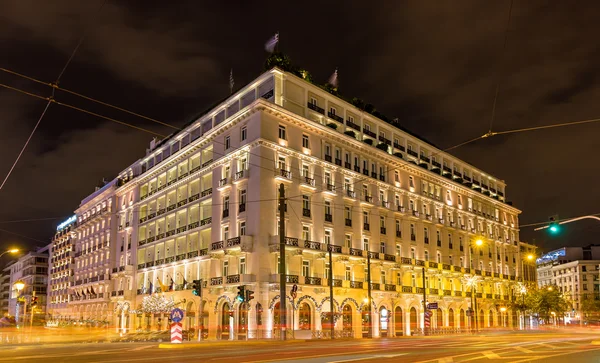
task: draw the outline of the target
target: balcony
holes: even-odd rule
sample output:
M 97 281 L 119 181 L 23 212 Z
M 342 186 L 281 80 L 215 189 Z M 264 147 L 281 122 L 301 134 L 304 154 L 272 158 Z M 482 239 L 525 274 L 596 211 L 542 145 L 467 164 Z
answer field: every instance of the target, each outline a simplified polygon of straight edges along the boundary
M 224 209 L 222 212 L 222 218 L 226 218 L 229 217 L 229 209 Z
M 299 283 L 299 276 L 297 275 L 286 275 L 286 283 Z
M 418 157 L 418 153 L 415 151 L 409 148 L 406 152 L 410 155 L 414 157 Z
M 310 218 L 311 216 L 311 210 L 307 208 L 303 208 L 303 217 L 305 217 Z
M 303 184 L 310 187 L 315 187 L 315 180 L 316 179 L 305 176 L 302 182 L 302 184 Z
M 214 277 L 210 279 L 210 285 L 213 286 L 222 285 L 223 283 L 223 277 Z
M 347 218 L 345 220 L 345 226 L 350 227 L 352 226 L 352 220 Z
M 292 172 L 285 169 L 279 169 L 279 170 L 276 176 L 276 179 L 288 182 L 291 181 L 292 181 Z
M 335 161 L 334 161 L 336 165 L 340 166 L 342 165 L 342 161 L 341 159 L 335 158 Z
M 348 120 L 346 120 L 346 125 L 351 128 L 357 131 L 360 131 L 360 127 L 359 125 Z
M 358 165 L 354 165 L 354 171 L 358 173 L 360 173 L 360 167 Z
M 173 205 L 169 205 L 167 208 L 167 212 L 170 211 L 171 211 L 177 208 L 177 205 L 175 204 L 171 204 Z
M 211 245 L 211 250 L 219 250 L 224 248 L 224 241 L 216 241 L 218 242 L 213 242 Z
M 385 235 L 386 233 L 386 227 L 380 227 L 380 233 Z
M 220 180 L 219 179 L 218 185 L 218 189 L 221 190 L 222 190 L 230 186 L 228 178 L 224 178 Z
M 199 221 L 195 221 L 197 222 L 193 222 L 188 225 L 188 229 L 191 229 L 189 230 L 199 227 L 200 223 Z
M 198 193 L 193 195 L 188 198 L 188 202 L 193 202 L 199 199 L 200 198 L 200 194 Z
M 401 236 L 401 230 L 396 230 L 395 233 L 395 235 L 397 238 L 401 238 L 402 234 Z
M 228 275 L 226 278 L 226 282 L 227 284 L 240 283 L 240 275 L 238 274 L 234 275 Z
M 309 102 L 308 101 L 307 106 L 309 109 L 321 114 L 324 114 L 324 109 L 320 107 L 313 103 Z
M 367 222 L 363 223 L 363 228 L 365 231 L 369 231 L 370 230 L 370 226 L 369 223 L 365 223 Z
M 325 217 L 325 222 L 327 222 L 332 223 L 332 214 L 327 214 L 326 212 Z
M 320 242 L 304 240 L 304 248 L 316 250 L 320 250 L 322 249 L 321 246 L 322 245 Z
M 208 217 L 206 218 L 205 218 L 200 221 L 200 225 L 203 226 L 210 224 L 211 224 L 212 220 L 212 217 Z
M 394 255 L 388 254 L 384 254 L 384 259 L 385 261 L 396 262 L 396 256 Z
M 361 249 L 351 248 L 349 250 L 349 254 L 352 256 L 358 256 L 362 257 L 363 255 L 362 251 Z
M 373 203 L 373 197 L 369 195 L 364 195 L 363 200 L 365 202 L 371 204 Z
M 352 166 L 350 162 L 344 162 L 344 167 L 347 169 L 351 170 L 352 168 Z
M 350 288 L 363 289 L 363 282 L 361 281 L 350 281 Z
M 186 231 L 187 229 L 187 225 L 183 226 L 182 226 L 176 229 L 176 233 L 178 234 Z
M 404 213 L 406 211 L 405 207 L 401 205 L 397 205 L 397 211 Z
M 402 288 L 401 292 L 404 293 L 413 293 L 413 287 L 411 286 L 402 286 Z
M 233 237 L 235 238 L 231 238 L 227 239 L 226 244 L 226 248 L 229 248 L 241 245 L 241 237 Z
M 328 183 L 328 184 L 325 185 L 325 191 L 329 194 L 335 194 L 336 192 L 336 186 Z
M 332 157 L 331 155 L 327 155 L 326 153 L 325 157 L 324 155 L 325 161 L 330 162 L 332 162 Z
M 394 291 L 395 293 L 396 289 L 396 285 L 390 284 L 385 284 L 384 286 L 384 290 L 387 291 Z
M 364 128 L 363 127 L 363 132 L 364 134 L 373 138 L 375 138 L 378 136 L 373 132 L 368 129 Z
M 415 210 L 412 210 L 412 215 L 416 217 L 419 217 L 420 215 L 419 211 Z
M 304 279 L 305 284 L 308 285 L 312 285 L 321 286 L 322 284 L 322 279 L 319 277 L 311 277 L 305 276 Z
M 356 198 L 356 193 L 352 190 L 346 189 L 346 196 L 350 198 Z
M 234 174 L 234 179 L 233 177 L 234 183 L 235 183 L 240 181 L 247 177 L 247 170 L 240 170 Z
M 209 188 L 201 192 L 201 198 L 208 196 L 212 194 L 212 188 Z
M 187 198 L 182 200 L 181 200 L 177 202 L 177 207 L 180 207 L 185 205 L 186 203 L 187 205 Z

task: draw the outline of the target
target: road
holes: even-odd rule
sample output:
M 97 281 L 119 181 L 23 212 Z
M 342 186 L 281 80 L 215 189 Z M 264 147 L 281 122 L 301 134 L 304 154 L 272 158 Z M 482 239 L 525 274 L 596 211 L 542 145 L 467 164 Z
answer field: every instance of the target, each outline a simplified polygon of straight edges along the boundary
M 0 362 L 41 362 L 64 363 L 82 362 L 95 363 L 103 362 L 126 363 L 180 362 L 200 360 L 204 362 L 216 363 L 233 361 L 237 363 L 306 363 L 365 362 L 390 363 L 404 362 L 419 363 L 490 362 L 565 362 L 570 360 L 580 362 L 598 362 L 600 358 L 600 345 L 591 344 L 597 339 L 600 344 L 600 332 L 554 331 L 506 332 L 490 333 L 474 336 L 455 336 L 411 337 L 367 340 L 311 341 L 272 342 L 274 341 L 201 343 L 189 344 L 177 349 L 160 349 L 158 343 L 86 343 L 26 345 L 12 345 L 0 344 Z

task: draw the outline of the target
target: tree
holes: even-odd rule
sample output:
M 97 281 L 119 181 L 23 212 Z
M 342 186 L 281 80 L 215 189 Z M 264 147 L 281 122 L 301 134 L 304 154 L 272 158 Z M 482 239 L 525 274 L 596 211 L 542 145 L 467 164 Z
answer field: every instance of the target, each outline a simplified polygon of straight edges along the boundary
M 564 313 L 571 308 L 571 304 L 567 301 L 557 286 L 551 285 L 529 290 L 525 298 L 525 309 L 538 316 L 538 320 L 542 320 L 548 322 L 553 312 L 558 317 L 564 316 Z
M 583 316 L 582 318 L 597 318 L 600 314 L 600 299 L 594 294 L 583 294 L 581 297 L 581 304 L 580 306 Z

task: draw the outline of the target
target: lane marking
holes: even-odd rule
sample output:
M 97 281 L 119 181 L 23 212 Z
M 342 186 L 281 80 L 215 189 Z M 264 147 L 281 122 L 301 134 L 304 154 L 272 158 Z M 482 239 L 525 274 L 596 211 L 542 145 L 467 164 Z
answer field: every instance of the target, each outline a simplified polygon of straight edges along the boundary
M 482 354 L 489 359 L 499 359 L 501 358 L 500 355 L 499 355 L 492 351 L 485 351 L 480 353 Z
M 511 363 L 532 362 L 530 361 L 535 360 L 546 359 L 561 356 L 579 353 L 587 352 L 596 351 L 600 350 L 600 348 L 595 348 L 597 349 L 593 349 L 579 350 L 556 354 L 543 356 L 529 357 L 525 359 L 516 361 L 512 361 Z
M 453 363 L 454 361 L 452 357 L 444 357 L 446 358 L 439 359 L 438 362 L 439 363 Z
M 514 347 L 514 349 L 518 350 L 524 353 L 533 353 L 535 352 L 531 350 L 523 347 Z

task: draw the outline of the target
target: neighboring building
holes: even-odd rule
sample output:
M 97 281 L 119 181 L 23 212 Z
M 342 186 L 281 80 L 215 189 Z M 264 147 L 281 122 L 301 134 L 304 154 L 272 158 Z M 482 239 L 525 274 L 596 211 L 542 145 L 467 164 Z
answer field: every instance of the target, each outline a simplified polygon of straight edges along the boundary
M 114 213 L 115 199 L 115 188 L 114 181 L 105 184 L 83 200 L 76 212 L 77 222 L 73 229 L 75 241 L 75 250 L 73 266 L 73 282 L 70 290 L 69 315 L 73 320 L 86 323 L 91 326 L 104 326 L 112 320 L 113 312 L 113 305 L 110 300 L 111 288 L 111 269 L 115 264 L 116 247 L 114 243 L 116 232 L 116 218 Z
M 429 302 L 439 302 L 432 318 L 432 327 L 467 327 L 472 290 L 463 279 L 477 274 L 480 278 L 476 290 L 480 326 L 498 326 L 501 319 L 499 306 L 509 305 L 514 284 L 523 277 L 524 246 L 519 241 L 518 210 L 505 202 L 505 183 L 290 73 L 273 68 L 176 133 L 160 142 L 152 141 L 146 156 L 129 166 L 112 182 L 82 202 L 78 212 L 74 295 L 80 296 L 94 286 L 93 302 L 77 296 L 78 316 L 106 316 L 120 331 L 168 329 L 168 315 L 139 308 L 150 295 L 172 299 L 187 312 L 183 329 L 202 327 L 208 339 L 276 337 L 279 332 L 279 242 L 278 187 L 284 183 L 286 200 L 285 230 L 287 287 L 298 286 L 297 301 L 288 296 L 288 320 L 299 338 L 320 335 L 325 322 L 320 314 L 329 312 L 329 275 L 333 281 L 338 335 L 359 337 L 366 333 L 371 318 L 374 336 L 410 334 L 424 325 L 422 299 L 424 286 Z M 236 303 L 237 288 L 243 285 L 256 296 L 249 304 Z M 366 276 L 370 269 L 373 306 L 372 316 L 364 302 L 369 290 Z M 203 280 L 202 302 L 191 293 L 192 280 Z M 333 245 L 333 266 L 326 259 L 327 245 Z M 507 325 L 516 326 L 517 313 L 512 311 Z M 481 247 L 473 241 L 483 239 Z M 421 283 L 425 272 L 426 286 Z
M 3 272 L 5 271 L 0 271 L 0 318 L 10 315 L 9 311 L 10 289 L 10 274 Z
M 566 323 L 572 319 L 578 320 L 587 314 L 583 301 L 587 299 L 596 300 L 600 298 L 599 272 L 600 260 L 600 245 L 591 245 L 584 247 L 564 247 L 550 252 L 544 255 L 537 260 L 538 287 L 543 287 L 551 285 L 557 286 L 558 288 L 572 305 L 573 309 L 565 314 Z
M 73 230 L 76 225 L 77 218 L 74 216 L 68 219 L 57 226 L 57 230 L 52 240 L 49 251 L 49 277 L 48 300 L 48 319 L 58 321 L 64 321 L 72 318 L 69 313 L 68 304 L 70 300 L 70 287 L 72 282 L 74 257 L 74 250 L 76 238 L 76 234 Z
M 38 248 L 35 252 L 30 252 L 22 256 L 5 267 L 4 272 L 10 274 L 10 280 L 9 285 L 10 293 L 8 309 L 8 313 L 12 316 L 17 316 L 17 300 L 19 293 L 16 289 L 15 284 L 19 280 L 24 283 L 24 288 L 19 295 L 24 298 L 26 302 L 27 316 L 27 322 L 30 318 L 31 308 L 30 303 L 31 303 L 34 291 L 37 298 L 37 305 L 34 311 L 34 322 L 40 322 L 46 319 L 48 276 L 48 257 L 49 245 L 42 248 Z M 24 321 L 23 312 L 23 304 L 19 302 L 19 321 Z
M 537 246 L 523 242 L 519 242 L 520 247 L 520 251 L 522 258 L 521 260 L 522 264 L 523 275 L 522 276 L 524 281 L 529 284 L 537 285 L 537 277 L 536 254 Z M 528 257 L 531 256 L 531 258 Z

